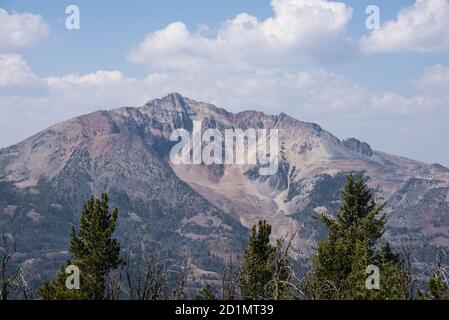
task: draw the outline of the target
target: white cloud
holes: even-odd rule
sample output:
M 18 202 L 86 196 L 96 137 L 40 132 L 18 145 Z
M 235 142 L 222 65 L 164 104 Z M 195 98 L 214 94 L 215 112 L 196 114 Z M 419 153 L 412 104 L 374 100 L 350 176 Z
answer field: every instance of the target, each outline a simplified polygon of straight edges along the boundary
M 41 16 L 28 13 L 9 13 L 1 8 L 0 9 L 0 49 L 5 50 L 27 47 L 36 43 L 47 37 L 49 33 L 49 28 L 42 18 Z
M 30 68 L 20 55 L 14 54 L 0 54 L 0 93 L 7 94 L 22 94 L 27 92 L 32 93 L 36 93 L 36 91 L 45 88 L 45 82 L 33 73 Z
M 111 71 L 99 71 L 92 73 L 82 75 L 76 74 L 71 74 L 55 77 L 50 77 L 43 79 L 47 85 L 49 94 L 38 102 L 44 107 L 47 103 L 50 109 L 59 105 L 64 107 L 59 107 L 60 110 L 54 109 L 56 115 L 64 118 L 102 109 L 107 109 L 129 105 L 134 105 L 143 103 L 144 96 L 139 93 L 141 92 L 139 82 L 132 78 L 127 78 L 119 71 L 115 70 Z
M 429 93 L 445 93 L 449 96 L 449 66 L 442 65 L 441 63 L 430 68 L 426 69 L 424 73 L 420 79 L 416 83 L 417 86 L 421 91 Z
M 181 70 L 186 71 L 200 71 L 212 68 L 217 69 L 233 68 L 243 70 L 249 67 L 285 66 L 299 64 L 306 64 L 312 61 L 329 61 L 345 58 L 348 54 L 348 49 L 351 45 L 351 41 L 345 35 L 346 26 L 352 16 L 352 9 L 343 3 L 320 0 L 272 0 L 271 4 L 274 11 L 274 16 L 262 21 L 246 13 L 240 14 L 233 19 L 225 22 L 214 37 L 206 37 L 201 30 L 191 33 L 183 22 L 175 22 L 162 29 L 150 34 L 135 48 L 128 55 L 129 60 L 135 63 L 148 65 L 152 71 Z M 324 50 L 330 46 L 333 50 Z
M 417 0 L 414 5 L 402 9 L 395 20 L 385 22 L 380 29 L 374 31 L 368 36 L 361 39 L 361 48 L 365 53 L 382 52 L 393 52 L 408 51 L 424 53 L 433 52 L 449 52 L 449 1 L 445 0 Z
M 125 105 L 138 106 L 149 100 L 176 91 L 193 99 L 209 102 L 233 111 L 256 109 L 270 113 L 286 112 L 299 119 L 318 122 L 341 136 L 352 135 L 391 142 L 395 133 L 407 134 L 418 128 L 440 128 L 438 139 L 449 134 L 447 123 L 449 116 L 449 66 L 437 65 L 425 70 L 421 78 L 416 81 L 416 94 L 404 96 L 394 92 L 376 92 L 336 74 L 316 67 L 314 63 L 334 62 L 352 53 L 352 41 L 346 37 L 346 27 L 353 10 L 342 3 L 319 0 L 271 0 L 274 16 L 263 21 L 244 13 L 224 23 L 213 37 L 206 36 L 203 28 L 191 33 L 183 22 L 175 22 L 163 29 L 150 34 L 127 55 L 130 61 L 148 66 L 150 70 L 145 78 L 131 78 L 116 70 L 46 77 L 40 77 L 34 73 L 20 55 L 0 53 L 0 146 L 15 143 L 57 122 L 82 114 L 101 109 L 108 109 Z M 399 43 L 387 39 L 385 35 L 374 33 L 361 41 L 367 47 L 375 41 L 386 43 Z M 443 35 L 437 29 L 436 40 L 419 43 L 422 48 L 444 47 Z M 397 21 L 402 21 L 406 15 L 417 25 L 420 20 L 414 18 L 414 8 L 401 11 Z M 388 22 L 378 32 L 394 33 L 388 26 L 395 22 Z M 419 5 L 439 2 L 417 1 Z M 401 43 L 401 48 L 410 47 L 411 39 L 405 45 Z
M 103 108 L 109 108 L 127 105 L 138 106 L 150 99 L 160 97 L 170 92 L 177 91 L 191 98 L 213 103 L 234 111 L 245 109 L 258 109 L 271 113 L 286 112 L 301 118 L 313 119 L 340 116 L 347 114 L 368 118 L 376 114 L 429 114 L 436 111 L 441 115 L 448 115 L 449 95 L 446 89 L 449 83 L 448 66 L 438 65 L 426 70 L 421 78 L 416 82 L 419 92 L 414 96 L 406 97 L 394 92 L 376 92 L 322 68 L 310 68 L 300 71 L 287 71 L 279 69 L 253 69 L 249 71 L 223 70 L 208 72 L 183 72 L 171 71 L 150 73 L 147 77 L 139 79 L 126 77 L 119 71 L 100 71 L 84 75 L 74 74 L 44 78 L 37 77 L 29 68 L 19 55 L 8 56 L 9 64 L 3 63 L 0 55 L 0 88 L 4 85 L 11 87 L 12 83 L 24 90 L 17 92 L 0 91 L 3 101 L 0 105 L 4 107 L 22 105 L 31 112 L 36 106 L 49 109 L 42 114 L 48 118 L 49 123 L 63 120 L 69 117 Z M 45 89 L 44 94 L 36 94 L 33 90 L 36 84 Z M 15 103 L 5 103 L 9 100 Z
M 75 74 L 69 74 L 58 77 L 50 77 L 46 79 L 49 86 L 56 90 L 58 90 L 76 87 L 85 88 L 94 87 L 92 88 L 98 87 L 107 86 L 114 83 L 120 82 L 125 80 L 124 75 L 119 71 L 103 71 L 101 70 L 94 73 L 83 75 Z
M 30 136 L 58 122 L 77 116 L 101 109 L 109 109 L 126 105 L 139 105 L 146 99 L 147 95 L 137 95 L 144 90 L 139 90 L 139 85 L 134 83 L 134 79 L 124 77 L 120 71 L 101 71 L 82 75 L 74 74 L 45 78 L 38 77 L 32 72 L 20 56 L 15 55 L 9 57 L 11 61 L 17 62 L 8 64 L 0 62 L 0 146 L 10 145 Z
M 151 88 L 150 92 L 156 97 L 164 93 L 179 91 L 188 97 L 216 104 L 234 111 L 245 109 L 259 109 L 271 113 L 288 112 L 294 114 L 300 112 L 309 114 L 343 112 L 368 103 L 367 99 L 369 92 L 362 87 L 347 80 L 340 76 L 322 69 L 311 68 L 303 71 L 286 71 L 274 69 L 260 69 L 249 72 L 235 72 L 225 71 L 197 74 L 170 72 L 152 73 L 144 81 L 146 87 Z
M 9 55 L 6 60 L 1 60 L 0 79 L 0 145 L 4 146 L 15 143 L 55 123 L 89 112 L 123 106 L 139 106 L 151 99 L 176 91 L 193 99 L 212 103 L 232 111 L 255 109 L 274 114 L 285 112 L 299 119 L 317 122 L 341 137 L 355 136 L 384 145 L 384 140 L 391 144 L 389 151 L 394 151 L 394 141 L 408 140 L 402 137 L 412 131 L 420 130 L 422 134 L 413 133 L 416 139 L 433 135 L 435 142 L 448 134 L 446 122 L 449 118 L 449 95 L 446 88 L 448 66 L 438 65 L 427 69 L 416 83 L 418 89 L 415 95 L 406 97 L 394 92 L 376 92 L 322 68 L 310 68 L 300 71 L 289 71 L 271 68 L 255 68 L 248 70 L 205 70 L 193 72 L 183 71 L 163 71 L 150 73 L 147 77 L 138 79 L 127 77 L 119 71 L 100 71 L 88 74 L 70 74 L 45 78 L 36 76 L 19 55 Z M 2 91 L 2 86 L 15 82 L 15 86 L 23 89 L 18 92 Z M 44 89 L 37 94 L 33 89 L 32 83 L 38 83 Z M 405 130 L 404 124 L 413 124 Z

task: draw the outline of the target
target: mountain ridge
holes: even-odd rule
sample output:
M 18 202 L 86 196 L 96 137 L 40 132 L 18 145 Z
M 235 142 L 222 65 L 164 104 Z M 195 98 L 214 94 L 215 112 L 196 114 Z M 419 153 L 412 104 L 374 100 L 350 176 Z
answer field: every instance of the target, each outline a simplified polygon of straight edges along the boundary
M 273 227 L 273 239 L 297 231 L 293 244 L 292 257 L 298 270 L 306 270 L 309 258 L 317 241 L 325 236 L 323 228 L 312 217 L 321 212 L 335 214 L 338 209 L 340 191 L 347 173 L 362 172 L 369 177 L 369 184 L 376 198 L 385 204 L 385 211 L 389 219 L 386 237 L 396 248 L 408 241 L 415 258 L 414 265 L 419 275 L 428 270 L 437 252 L 449 244 L 449 169 L 437 164 L 428 164 L 374 150 L 367 144 L 355 139 L 341 140 L 314 123 L 303 122 L 285 114 L 271 115 L 255 111 L 232 113 L 207 103 L 198 102 L 174 93 L 163 98 L 151 100 L 139 108 L 125 107 L 108 110 L 101 110 L 56 124 L 17 144 L 0 150 L 0 225 L 12 231 L 26 230 L 25 243 L 19 264 L 40 275 L 35 277 L 36 283 L 51 275 L 58 261 L 64 258 L 71 224 L 76 225 L 83 202 L 91 195 L 109 191 L 112 204 L 120 209 L 118 234 L 126 246 L 170 252 L 177 257 L 187 257 L 192 268 L 192 278 L 218 280 L 219 267 L 225 246 L 241 247 L 247 236 L 249 227 L 259 219 L 266 219 Z M 169 160 L 169 152 L 174 143 L 169 138 L 173 129 L 184 128 L 191 131 L 193 121 L 201 121 L 203 129 L 250 128 L 278 129 L 282 155 L 278 172 L 272 176 L 259 176 L 252 165 L 173 165 Z

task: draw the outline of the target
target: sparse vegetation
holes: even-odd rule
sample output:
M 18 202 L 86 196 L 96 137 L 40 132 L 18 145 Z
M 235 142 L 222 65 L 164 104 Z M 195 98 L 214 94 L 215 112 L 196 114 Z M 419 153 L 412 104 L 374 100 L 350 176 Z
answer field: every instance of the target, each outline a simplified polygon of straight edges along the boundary
M 17 252 L 16 248 L 17 242 L 16 238 L 6 233 L 5 229 L 3 228 L 0 235 L 0 300 L 17 299 L 24 299 L 26 300 L 32 298 L 32 293 L 25 279 L 23 269 L 19 267 L 15 267 L 13 264 L 13 258 Z
M 223 257 L 222 282 L 203 282 L 203 288 L 193 290 L 190 282 L 196 282 L 196 278 L 189 278 L 187 262 L 182 265 L 173 259 L 154 253 L 147 257 L 145 251 L 134 256 L 131 249 L 121 249 L 117 240 L 113 238 L 118 218 L 118 209 L 109 210 L 107 194 L 103 194 L 101 199 L 90 198 L 82 211 L 78 233 L 73 227 L 71 234 L 70 251 L 71 257 L 56 275 L 53 282 L 45 282 L 38 292 L 43 299 L 92 299 L 171 300 L 191 298 L 197 300 L 214 300 L 218 298 L 226 300 L 244 299 L 263 300 L 311 299 L 420 299 L 433 300 L 448 299 L 449 284 L 443 264 L 444 253 L 438 254 L 437 265 L 428 282 L 428 290 L 419 290 L 414 294 L 414 284 L 408 254 L 398 254 L 382 239 L 386 219 L 382 212 L 382 206 L 377 204 L 371 194 L 363 175 L 348 175 L 341 197 L 341 205 L 337 216 L 322 214 L 315 218 L 324 224 L 329 236 L 318 243 L 310 271 L 301 279 L 290 266 L 290 250 L 294 235 L 280 239 L 271 239 L 271 225 L 264 221 L 260 221 L 252 227 L 249 240 L 241 255 L 229 248 Z M 21 268 L 12 268 L 12 259 L 16 251 L 16 241 L 3 230 L 0 248 L 0 299 L 18 298 L 27 299 L 32 297 Z M 80 271 L 80 289 L 68 289 L 66 285 L 67 277 L 66 266 L 76 265 Z M 380 273 L 379 288 L 367 289 L 367 266 L 376 266 Z M 239 256 L 243 257 L 239 265 Z

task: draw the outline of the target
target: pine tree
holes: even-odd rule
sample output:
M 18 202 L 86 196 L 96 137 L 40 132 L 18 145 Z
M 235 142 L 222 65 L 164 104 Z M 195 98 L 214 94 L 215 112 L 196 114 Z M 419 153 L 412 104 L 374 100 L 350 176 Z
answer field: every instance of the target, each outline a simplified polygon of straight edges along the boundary
M 428 298 L 429 298 L 433 300 L 445 300 L 449 299 L 449 296 L 447 292 L 448 288 L 448 287 L 447 283 L 438 276 L 434 276 L 429 279 L 428 285 L 429 287 Z
M 449 300 L 449 294 L 448 290 L 449 288 L 448 284 L 449 282 L 447 276 L 446 269 L 443 265 L 443 256 L 446 255 L 444 251 L 437 255 L 437 265 L 433 271 L 433 275 L 429 278 L 428 283 L 428 291 L 424 292 L 418 289 L 418 298 L 425 300 Z
M 206 283 L 204 286 L 204 288 L 194 296 L 194 300 L 216 300 L 216 296 L 213 292 L 211 287 L 210 284 Z
M 279 240 L 275 246 L 270 244 L 271 226 L 264 221 L 259 221 L 257 225 L 253 226 L 251 235 L 248 246 L 244 251 L 244 260 L 240 276 L 240 290 L 244 299 L 282 299 L 286 298 L 286 291 L 287 284 L 291 277 L 291 272 L 289 267 L 287 258 L 280 255 L 281 249 L 281 244 Z
M 111 214 L 109 211 L 107 194 L 103 193 L 101 200 L 93 197 L 86 204 L 81 214 L 78 234 L 73 226 L 71 232 L 70 253 L 74 259 L 67 261 L 66 266 L 70 265 L 74 265 L 80 269 L 80 289 L 66 289 L 66 283 L 67 275 L 64 267 L 58 272 L 53 283 L 46 282 L 43 287 L 39 290 L 39 294 L 45 299 L 79 299 L 100 300 L 105 298 L 106 278 L 112 270 L 116 269 L 122 262 L 119 256 L 120 246 L 117 240 L 112 238 L 116 226 L 118 215 L 118 210 L 114 209 Z
M 377 245 L 384 232 L 385 216 L 381 215 L 382 207 L 377 205 L 366 183 L 363 175 L 348 175 L 341 197 L 341 207 L 336 217 L 322 215 L 317 218 L 324 223 L 328 231 L 328 238 L 319 242 L 316 254 L 313 260 L 314 264 L 311 272 L 306 278 L 304 289 L 311 297 L 325 299 L 401 299 L 405 298 L 404 287 L 405 275 L 402 261 L 398 255 L 394 254 L 387 243 L 379 250 Z M 366 270 L 369 265 L 377 266 L 380 271 L 380 289 L 367 290 L 365 282 L 368 276 Z

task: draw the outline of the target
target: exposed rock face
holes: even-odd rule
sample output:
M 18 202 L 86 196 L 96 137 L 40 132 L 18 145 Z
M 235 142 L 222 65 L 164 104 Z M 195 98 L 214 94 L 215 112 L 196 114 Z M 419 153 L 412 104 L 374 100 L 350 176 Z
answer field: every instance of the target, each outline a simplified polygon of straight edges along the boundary
M 342 143 L 347 149 L 360 153 L 369 157 L 373 156 L 373 152 L 369 144 L 362 142 L 355 138 L 348 138 L 350 139 L 343 140 Z
M 340 191 L 348 172 L 363 172 L 370 177 L 370 185 L 379 201 L 385 202 L 388 219 L 387 237 L 397 247 L 403 242 L 408 246 L 418 272 L 425 270 L 434 259 L 436 251 L 449 245 L 449 170 L 439 165 L 430 165 L 372 150 L 367 144 L 352 138 L 342 142 L 316 124 L 302 122 L 283 114 L 273 116 L 251 111 L 234 114 L 209 104 L 193 101 L 176 93 L 163 98 L 151 101 L 139 108 L 122 108 L 109 111 L 100 111 L 58 124 L 14 146 L 0 150 L 0 225 L 20 235 L 21 263 L 37 283 L 52 275 L 61 261 L 65 259 L 70 226 L 77 223 L 82 206 L 91 193 L 109 192 L 112 205 L 120 209 L 118 234 L 123 246 L 134 246 L 148 250 L 164 251 L 178 257 L 187 256 L 197 279 L 217 280 L 221 258 L 228 244 L 239 250 L 248 234 L 248 228 L 259 219 L 264 219 L 273 225 L 273 239 L 298 230 L 294 243 L 293 257 L 298 268 L 304 268 L 317 240 L 325 235 L 322 226 L 311 217 L 323 211 L 335 214 L 339 206 Z M 201 121 L 203 129 L 250 128 L 278 129 L 282 154 L 277 175 L 259 176 L 257 166 L 241 165 L 172 165 L 168 155 L 174 143 L 168 139 L 175 128 L 192 129 L 193 121 Z

